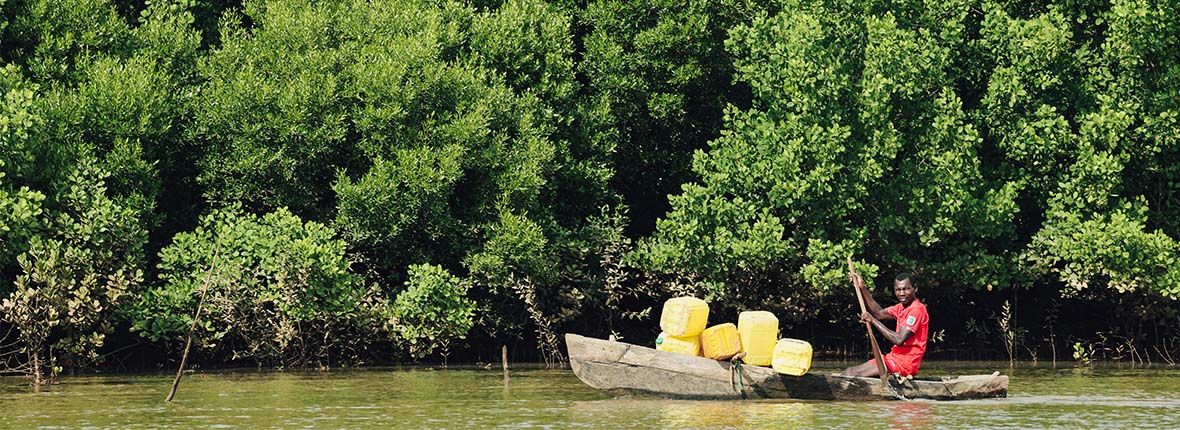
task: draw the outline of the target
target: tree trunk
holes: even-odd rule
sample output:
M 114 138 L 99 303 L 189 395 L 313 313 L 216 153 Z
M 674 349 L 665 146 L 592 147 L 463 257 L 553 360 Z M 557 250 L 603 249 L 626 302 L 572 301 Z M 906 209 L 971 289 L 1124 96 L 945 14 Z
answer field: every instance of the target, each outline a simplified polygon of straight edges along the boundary
M 39 352 L 35 350 L 34 351 L 31 358 L 32 366 L 33 386 L 41 386 L 42 382 L 41 367 L 39 357 Z

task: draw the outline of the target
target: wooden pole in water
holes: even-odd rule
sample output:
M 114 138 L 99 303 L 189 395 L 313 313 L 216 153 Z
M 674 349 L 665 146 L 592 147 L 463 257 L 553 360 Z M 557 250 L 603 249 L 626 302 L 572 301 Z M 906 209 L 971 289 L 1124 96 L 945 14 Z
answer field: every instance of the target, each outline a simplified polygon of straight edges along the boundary
M 873 330 L 871 323 L 866 321 L 865 324 L 876 364 L 878 369 L 883 386 L 888 387 L 887 382 L 888 372 L 884 364 L 882 355 Z M 866 307 L 859 288 L 854 285 L 860 309 L 862 313 L 866 312 Z M 846 258 L 850 275 L 856 273 L 850 256 Z
M 189 331 L 187 335 L 186 342 L 181 361 L 178 370 L 165 401 L 170 403 L 173 399 L 186 366 L 187 360 L 190 350 L 193 334 L 198 323 L 212 275 L 213 269 L 216 265 L 221 243 L 221 238 L 219 234 L 212 261 L 207 274 L 206 279 L 202 288 L 200 299 Z
M 508 358 L 507 349 L 506 345 L 502 345 L 502 366 L 504 378 L 505 382 L 507 382 L 509 378 L 508 363 Z

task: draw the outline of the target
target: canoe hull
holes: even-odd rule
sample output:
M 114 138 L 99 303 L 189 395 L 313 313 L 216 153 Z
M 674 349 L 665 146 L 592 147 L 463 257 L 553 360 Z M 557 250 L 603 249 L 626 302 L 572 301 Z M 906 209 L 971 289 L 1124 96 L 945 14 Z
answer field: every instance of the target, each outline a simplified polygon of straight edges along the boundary
M 779 374 L 771 369 L 757 366 L 734 366 L 729 362 L 660 351 L 636 345 L 567 334 L 566 341 L 572 369 L 577 377 L 588 385 L 612 396 L 649 396 L 692 399 L 734 399 L 753 398 L 831 400 L 890 400 L 898 398 L 876 378 L 862 378 L 812 372 L 799 377 Z M 893 387 L 898 394 L 907 398 L 922 398 L 940 400 L 952 400 L 1006 397 L 1008 381 L 1006 374 L 962 376 L 937 380 L 911 380 Z

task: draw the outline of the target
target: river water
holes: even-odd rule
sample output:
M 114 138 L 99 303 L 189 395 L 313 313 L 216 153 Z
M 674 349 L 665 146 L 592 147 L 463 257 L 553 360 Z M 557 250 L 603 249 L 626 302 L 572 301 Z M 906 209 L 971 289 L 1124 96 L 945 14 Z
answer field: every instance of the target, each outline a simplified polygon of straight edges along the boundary
M 581 429 L 648 428 L 686 429 L 795 428 L 856 429 L 880 426 L 913 429 L 940 428 L 1180 428 L 1180 366 L 1078 368 L 1022 365 L 1010 370 L 1006 363 L 934 363 L 923 363 L 923 375 L 989 373 L 995 369 L 1011 376 L 1009 398 L 952 402 L 917 401 L 905 402 L 687 401 L 639 398 L 611 399 L 582 384 L 568 369 L 554 370 L 514 368 L 506 385 L 500 369 L 377 369 L 312 372 L 218 371 L 186 375 L 172 404 L 163 402 L 173 376 L 164 374 L 86 376 L 62 378 L 57 385 L 35 389 L 19 378 L 0 379 L 0 428 L 39 429 L 210 429 L 233 428 L 405 429 L 528 428 Z M 841 363 L 818 364 L 813 370 L 829 371 L 841 368 Z

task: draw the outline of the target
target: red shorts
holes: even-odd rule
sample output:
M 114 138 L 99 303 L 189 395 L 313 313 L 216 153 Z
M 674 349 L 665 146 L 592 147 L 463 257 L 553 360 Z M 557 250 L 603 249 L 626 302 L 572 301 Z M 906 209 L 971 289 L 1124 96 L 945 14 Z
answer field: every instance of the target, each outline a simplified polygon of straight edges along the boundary
M 886 367 L 890 373 L 898 373 L 904 376 L 911 376 L 916 375 L 918 368 L 910 368 L 909 361 L 903 358 L 901 360 L 892 353 L 888 353 L 883 358 Z

